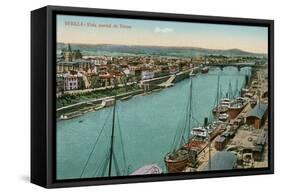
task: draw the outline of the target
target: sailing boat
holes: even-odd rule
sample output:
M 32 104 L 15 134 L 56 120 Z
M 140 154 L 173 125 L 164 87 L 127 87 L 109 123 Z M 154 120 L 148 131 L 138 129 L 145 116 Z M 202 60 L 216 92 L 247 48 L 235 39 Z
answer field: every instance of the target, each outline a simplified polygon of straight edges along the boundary
M 232 94 L 232 96 L 231 96 L 233 99 L 230 104 L 228 108 L 228 114 L 230 118 L 231 119 L 235 119 L 241 111 L 245 108 L 249 101 L 245 98 L 241 97 L 239 97 L 238 83 L 238 81 L 236 81 L 236 93 L 238 94 L 233 94 L 232 90 L 231 89 L 231 83 L 230 81 L 229 90 L 229 94 Z M 236 97 L 237 95 L 238 97 Z
M 222 91 L 220 87 L 220 75 L 218 75 L 217 86 L 217 91 L 215 105 L 213 109 L 212 110 L 213 114 L 215 114 L 217 116 L 221 114 L 223 114 L 227 113 L 229 105 L 230 105 L 230 99 L 226 98 L 220 99 L 222 95 L 221 93 Z
M 190 92 L 189 105 L 187 105 L 188 117 L 188 121 L 189 125 L 188 128 L 191 132 L 192 137 L 190 139 L 188 135 L 187 141 L 182 144 L 180 148 L 171 152 L 166 155 L 164 159 L 167 169 L 169 173 L 176 173 L 185 171 L 188 167 L 191 168 L 195 168 L 198 163 L 198 155 L 209 145 L 210 148 L 210 142 L 218 133 L 219 128 L 213 122 L 213 125 L 208 124 L 208 118 L 204 119 L 204 127 L 196 127 L 191 129 L 190 120 L 191 122 L 191 117 L 192 109 L 191 111 L 192 99 L 192 80 L 191 78 L 190 88 Z M 209 152 L 209 157 L 211 156 Z M 185 127 L 184 129 L 183 131 L 185 131 Z M 182 139 L 184 139 L 183 137 L 182 135 Z
M 107 168 L 108 170 L 107 177 L 116 176 L 112 173 L 116 172 L 117 177 L 118 176 L 123 175 L 131 175 L 152 174 L 158 174 L 162 173 L 162 169 L 158 166 L 156 164 L 146 165 L 138 169 L 132 173 L 130 174 L 126 171 L 128 171 L 124 150 L 122 146 L 122 151 L 124 163 L 123 169 L 120 169 L 116 156 L 114 144 L 115 144 L 115 133 L 116 107 L 116 96 L 111 100 L 113 100 L 112 121 L 111 135 L 110 137 L 109 148 L 105 158 L 104 157 L 104 162 L 102 162 L 100 167 L 95 171 L 100 172 L 101 170 L 103 176 L 105 175 Z M 90 159 L 93 154 L 99 138 L 98 138 L 94 145 L 90 154 L 85 164 L 81 173 L 80 178 L 83 176 Z M 119 125 L 119 127 L 120 138 L 122 142 L 120 127 Z M 118 117 L 118 113 L 117 116 L 117 121 L 119 120 Z M 115 171 L 112 170 L 115 166 Z M 101 134 L 103 130 L 103 128 L 100 133 Z M 121 171 L 123 172 L 121 175 Z
M 112 126 L 111 136 L 110 145 L 110 154 L 109 167 L 108 176 L 110 177 L 112 173 L 112 164 L 114 149 L 114 138 L 115 122 L 116 102 L 116 96 L 114 99 L 113 113 Z
M 169 173 L 174 173 L 181 172 L 188 166 L 194 166 L 197 160 L 197 154 L 195 150 L 190 149 L 184 145 L 186 145 L 186 142 L 184 142 L 184 144 L 177 150 L 175 150 L 167 154 L 164 159 L 165 163 L 166 166 Z M 191 78 L 190 87 L 190 94 L 189 103 L 187 106 L 188 116 L 189 130 L 190 128 L 191 113 L 192 97 L 192 80 Z M 184 136 L 185 129 L 185 127 L 183 130 L 182 139 L 184 139 L 183 134 Z M 189 135 L 187 139 L 189 142 Z
M 189 158 L 190 153 L 186 148 L 182 147 L 180 149 L 174 152 L 168 153 L 165 157 L 165 162 L 167 169 L 169 173 L 173 173 L 182 172 L 187 166 L 190 161 L 190 156 Z
M 220 78 L 218 74 L 217 87 L 217 91 L 215 104 L 215 108 L 213 108 L 212 112 L 217 115 L 218 114 L 224 112 L 225 112 L 224 109 L 224 106 L 225 108 L 227 107 L 219 103 L 220 95 L 219 87 L 220 83 Z
M 118 165 L 117 162 L 116 156 L 114 152 L 114 144 L 115 128 L 115 124 L 116 104 L 116 97 L 115 97 L 113 98 L 112 99 L 113 106 L 112 115 L 112 123 L 111 134 L 109 144 L 109 150 L 107 147 L 107 152 L 104 159 L 103 160 L 97 168 L 96 168 L 94 173 L 93 176 L 95 176 L 99 173 L 101 173 L 101 176 L 105 176 L 107 169 L 108 169 L 107 177 L 108 176 L 112 176 L 113 172 L 113 163 L 115 163 L 115 172 L 118 174 L 116 175 L 120 174 L 120 170 Z M 95 151 L 103 132 L 104 132 L 105 127 L 104 129 L 105 124 L 104 123 L 103 127 L 98 135 L 98 137 L 96 141 L 94 143 L 90 153 L 86 162 L 80 175 L 80 179 L 81 178 L 85 175 L 86 169 L 89 164 L 90 160 L 94 154 Z M 124 157 L 125 159 L 123 147 L 122 149 L 123 159 Z M 107 121 L 108 120 L 104 121 L 107 122 Z
M 113 113 L 112 128 L 110 148 L 110 153 L 109 168 L 108 175 L 109 177 L 112 176 L 112 162 L 114 158 L 114 136 L 115 124 L 116 100 L 116 96 L 114 99 Z M 138 169 L 129 175 L 135 175 L 152 174 L 158 174 L 162 173 L 162 169 L 157 165 L 156 164 L 152 164 L 150 165 L 146 165 Z

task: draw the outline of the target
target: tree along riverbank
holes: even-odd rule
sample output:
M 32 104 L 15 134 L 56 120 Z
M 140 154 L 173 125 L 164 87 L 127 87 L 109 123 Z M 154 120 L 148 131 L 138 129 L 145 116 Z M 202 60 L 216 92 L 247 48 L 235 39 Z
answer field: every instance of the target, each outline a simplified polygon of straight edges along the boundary
M 113 96 L 130 92 L 135 91 L 141 89 L 138 85 L 131 85 L 133 86 L 125 87 L 120 87 L 108 89 L 100 91 L 90 91 L 86 93 L 70 94 L 65 94 L 59 97 L 57 97 L 56 104 L 56 108 L 59 109 L 63 107 L 67 107 L 67 106 L 95 99 L 98 99 L 110 96 Z
M 79 102 L 70 104 L 66 106 L 61 107 L 56 109 L 56 117 L 59 118 L 63 115 L 63 116 L 67 115 L 69 119 L 70 118 L 74 117 L 79 116 L 88 112 L 96 110 L 94 109 L 101 104 L 103 100 L 116 97 L 116 99 L 120 99 L 144 93 L 144 90 L 138 87 L 136 87 L 130 91 L 126 90 L 125 92 L 121 92 L 120 88 L 118 89 L 113 89 L 113 91 L 108 92 L 108 95 L 100 97 L 101 98 L 90 98 L 91 95 L 86 96 L 89 98 L 83 98 L 84 100 L 85 101 L 81 101 L 81 97 Z M 84 97 L 85 93 L 83 96 Z

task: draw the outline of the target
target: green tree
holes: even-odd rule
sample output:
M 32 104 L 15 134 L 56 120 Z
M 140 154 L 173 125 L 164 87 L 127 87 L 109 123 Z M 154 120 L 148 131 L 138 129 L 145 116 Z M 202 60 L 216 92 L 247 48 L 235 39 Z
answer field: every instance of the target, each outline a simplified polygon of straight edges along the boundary
M 98 88 L 100 85 L 100 78 L 98 76 L 94 76 L 93 78 L 92 76 L 91 83 L 91 87 L 94 88 Z

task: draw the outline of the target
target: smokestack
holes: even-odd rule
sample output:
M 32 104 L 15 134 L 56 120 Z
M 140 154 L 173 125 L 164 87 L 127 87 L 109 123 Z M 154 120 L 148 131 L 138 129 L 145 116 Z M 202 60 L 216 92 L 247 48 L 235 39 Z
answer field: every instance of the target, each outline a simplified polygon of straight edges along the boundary
M 206 116 L 204 119 L 204 126 L 205 128 L 208 124 L 208 118 Z
M 249 76 L 247 74 L 245 77 L 245 86 L 248 86 L 249 82 Z

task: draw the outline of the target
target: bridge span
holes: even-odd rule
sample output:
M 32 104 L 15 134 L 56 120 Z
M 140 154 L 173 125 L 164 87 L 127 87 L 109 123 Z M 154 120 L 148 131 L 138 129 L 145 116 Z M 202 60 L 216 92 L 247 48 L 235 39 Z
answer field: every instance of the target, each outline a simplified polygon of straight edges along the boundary
M 244 67 L 251 67 L 255 68 L 264 67 L 264 65 L 257 64 L 254 62 L 245 62 L 243 63 L 228 63 L 214 64 L 216 63 L 212 64 L 208 64 L 208 66 L 213 67 L 218 67 L 222 69 L 225 67 L 237 67 L 238 69 L 239 70 Z

